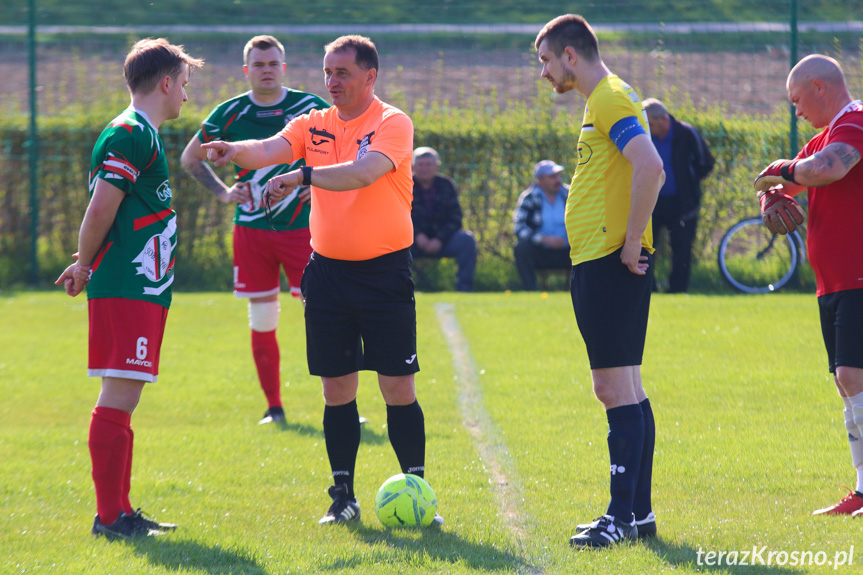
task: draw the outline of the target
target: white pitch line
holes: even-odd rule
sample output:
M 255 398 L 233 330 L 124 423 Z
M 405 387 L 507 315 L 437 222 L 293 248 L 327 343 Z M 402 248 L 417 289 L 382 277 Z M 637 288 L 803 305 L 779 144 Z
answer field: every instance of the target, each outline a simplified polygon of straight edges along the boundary
M 477 375 L 477 371 L 467 342 L 462 333 L 454 312 L 452 304 L 440 303 L 435 306 L 436 316 L 446 339 L 454 364 L 458 385 L 458 395 L 457 402 L 462 415 L 464 424 L 474 439 L 480 458 L 490 473 L 492 480 L 492 490 L 495 495 L 506 526 L 510 529 L 519 543 L 523 544 L 528 534 L 526 519 L 519 510 L 519 503 L 523 501 L 522 488 L 517 476 L 515 464 L 499 431 L 483 406 L 482 392 Z M 537 566 L 529 565 L 532 574 L 539 575 L 543 573 Z

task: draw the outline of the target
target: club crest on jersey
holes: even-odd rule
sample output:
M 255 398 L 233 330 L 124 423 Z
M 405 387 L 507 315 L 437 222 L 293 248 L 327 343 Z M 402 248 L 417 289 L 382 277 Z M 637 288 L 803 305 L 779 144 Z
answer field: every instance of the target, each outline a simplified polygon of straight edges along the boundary
M 585 142 L 579 142 L 577 150 L 578 156 L 578 165 L 583 165 L 588 163 L 592 156 L 592 148 Z
M 362 139 L 357 141 L 359 148 L 357 152 L 356 160 L 360 160 L 367 153 L 371 143 L 372 136 L 374 136 L 375 132 L 371 132 L 363 137 Z
M 172 198 L 172 192 L 169 181 L 165 180 L 159 187 L 156 192 L 158 197 L 160 201 L 166 201 L 170 198 Z
M 166 235 L 158 234 L 151 237 L 146 243 L 143 249 L 133 261 L 139 265 L 136 271 L 138 275 L 144 275 L 149 280 L 153 282 L 158 282 L 164 279 L 165 276 L 171 273 L 169 267 L 172 257 L 172 246 L 170 237 Z

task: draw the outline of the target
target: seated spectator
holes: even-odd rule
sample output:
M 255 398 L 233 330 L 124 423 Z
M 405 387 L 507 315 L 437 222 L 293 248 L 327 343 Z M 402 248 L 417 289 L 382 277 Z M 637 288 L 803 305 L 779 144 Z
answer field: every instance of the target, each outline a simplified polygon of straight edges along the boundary
M 514 215 L 514 231 L 517 241 L 514 250 L 516 265 L 523 287 L 527 292 L 536 290 L 536 270 L 555 269 L 567 270 L 571 268 L 570 250 L 565 223 L 565 210 L 569 189 L 562 181 L 563 167 L 550 160 L 542 160 L 534 166 L 535 182 L 520 195 Z
M 413 199 L 411 216 L 414 228 L 414 243 L 410 251 L 414 258 L 429 257 L 433 258 L 454 257 L 458 268 L 456 282 L 456 290 L 465 292 L 472 291 L 477 257 L 476 241 L 472 233 L 462 229 L 462 212 L 458 199 L 458 192 L 453 181 L 449 178 L 439 174 L 440 161 L 438 153 L 430 147 L 419 147 L 413 153 Z

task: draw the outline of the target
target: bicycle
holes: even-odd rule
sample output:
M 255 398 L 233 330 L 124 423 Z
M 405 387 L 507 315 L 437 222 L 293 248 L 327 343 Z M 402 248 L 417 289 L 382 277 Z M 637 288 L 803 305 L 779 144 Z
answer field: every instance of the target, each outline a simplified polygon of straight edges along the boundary
M 744 219 L 730 227 L 724 235 L 719 245 L 718 262 L 721 273 L 726 282 L 741 292 L 756 294 L 772 293 L 786 285 L 795 275 L 806 260 L 805 243 L 801 230 L 805 235 L 805 228 L 802 223 L 794 232 L 784 235 L 771 233 L 759 216 Z M 798 202 L 804 207 L 808 204 L 804 198 Z

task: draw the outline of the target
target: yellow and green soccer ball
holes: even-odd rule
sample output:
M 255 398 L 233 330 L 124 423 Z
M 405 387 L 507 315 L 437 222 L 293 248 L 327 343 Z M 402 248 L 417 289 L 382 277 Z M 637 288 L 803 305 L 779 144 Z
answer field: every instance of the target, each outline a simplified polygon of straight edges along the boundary
M 375 499 L 375 510 L 382 524 L 388 527 L 405 527 L 428 526 L 432 523 L 437 511 L 437 503 L 435 495 L 430 485 L 421 477 L 411 474 L 398 474 L 386 480 L 379 489 Z

